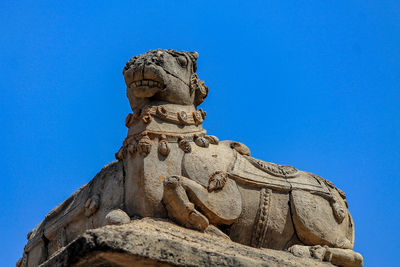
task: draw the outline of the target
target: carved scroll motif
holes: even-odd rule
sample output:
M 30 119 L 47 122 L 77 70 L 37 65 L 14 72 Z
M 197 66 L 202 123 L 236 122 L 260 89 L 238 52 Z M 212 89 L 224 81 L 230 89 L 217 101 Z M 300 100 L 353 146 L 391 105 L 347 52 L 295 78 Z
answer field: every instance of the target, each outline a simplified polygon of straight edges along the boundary
M 262 188 L 260 191 L 260 199 L 259 206 L 255 221 L 253 235 L 252 233 L 251 245 L 254 247 L 260 248 L 262 245 L 267 233 L 268 225 L 269 210 L 271 205 L 271 201 L 272 189 Z
M 248 156 L 245 158 L 256 167 L 259 169 L 264 171 L 272 175 L 285 178 L 290 178 L 294 177 L 298 175 L 298 171 L 295 167 L 287 165 L 282 165 L 268 162 L 264 161 Z

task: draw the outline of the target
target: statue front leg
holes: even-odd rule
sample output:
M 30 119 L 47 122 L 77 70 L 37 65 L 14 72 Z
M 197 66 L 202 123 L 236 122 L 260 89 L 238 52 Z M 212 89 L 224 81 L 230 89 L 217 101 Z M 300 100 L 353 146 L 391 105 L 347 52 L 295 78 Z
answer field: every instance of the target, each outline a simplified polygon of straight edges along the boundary
M 203 231 L 207 227 L 209 223 L 216 225 L 229 225 L 236 221 L 241 214 L 242 208 L 241 196 L 234 181 L 226 178 L 221 172 L 216 172 L 210 178 L 210 182 L 208 189 L 196 182 L 188 178 L 181 176 L 172 176 L 167 178 L 164 182 L 164 190 L 163 201 L 167 209 L 170 218 L 189 228 L 196 229 Z M 194 208 L 194 204 L 201 212 L 201 213 Z M 207 219 L 206 224 L 204 219 Z
M 170 176 L 164 180 L 164 186 L 163 201 L 166 207 L 168 214 L 170 218 L 188 228 L 204 231 L 208 227 L 209 223 L 208 219 L 198 211 L 195 209 L 194 204 L 189 201 L 188 197 L 184 188 L 182 185 L 182 178 L 185 177 L 177 176 Z

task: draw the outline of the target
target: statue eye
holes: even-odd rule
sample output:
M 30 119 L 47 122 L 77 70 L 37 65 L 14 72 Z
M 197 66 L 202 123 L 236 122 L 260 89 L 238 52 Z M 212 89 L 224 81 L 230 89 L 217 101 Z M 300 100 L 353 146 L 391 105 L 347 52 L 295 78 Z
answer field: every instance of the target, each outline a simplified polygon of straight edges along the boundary
M 178 56 L 180 57 L 177 57 L 177 61 L 181 67 L 185 68 L 187 65 L 187 61 L 186 57 L 182 56 Z

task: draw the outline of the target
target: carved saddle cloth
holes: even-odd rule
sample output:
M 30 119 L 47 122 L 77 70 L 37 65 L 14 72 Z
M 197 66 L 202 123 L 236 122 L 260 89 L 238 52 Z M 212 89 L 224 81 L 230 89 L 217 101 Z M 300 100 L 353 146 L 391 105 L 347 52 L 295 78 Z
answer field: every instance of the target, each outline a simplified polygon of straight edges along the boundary
M 268 229 L 268 215 L 264 218 L 260 214 L 264 215 L 263 210 L 268 210 L 271 197 L 271 191 L 290 192 L 291 199 L 290 204 L 293 217 L 293 222 L 296 227 L 298 236 L 303 243 L 308 245 L 325 244 L 333 247 L 352 248 L 354 242 L 353 229 L 353 222 L 346 208 L 344 200 L 340 196 L 340 191 L 333 190 L 333 183 L 331 186 L 332 190 L 328 188 L 329 183 L 325 179 L 307 172 L 300 171 L 291 166 L 274 164 L 236 153 L 236 158 L 228 173 L 229 177 L 233 179 L 239 184 L 260 188 L 260 204 L 255 221 L 258 222 L 255 226 L 252 238 L 251 244 L 257 247 L 262 246 Z M 321 201 L 321 197 L 327 201 Z
M 330 196 L 330 192 L 324 182 L 320 181 L 310 174 L 306 172 L 300 171 L 294 167 L 286 165 L 281 165 L 264 161 L 248 156 L 243 156 L 236 152 L 236 159 L 229 172 L 228 175 L 239 183 L 251 186 L 263 188 L 268 188 L 279 191 L 288 192 L 293 189 L 299 189 L 322 195 Z

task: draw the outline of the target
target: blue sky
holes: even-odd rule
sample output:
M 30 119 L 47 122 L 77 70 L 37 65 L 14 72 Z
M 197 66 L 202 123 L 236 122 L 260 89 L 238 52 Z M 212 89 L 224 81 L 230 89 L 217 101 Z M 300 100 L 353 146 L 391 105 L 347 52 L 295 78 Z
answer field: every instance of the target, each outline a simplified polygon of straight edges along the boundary
M 170 48 L 199 52 L 198 73 L 210 88 L 210 95 L 201 107 L 209 113 L 204 125 L 208 132 L 222 139 L 241 141 L 251 149 L 253 156 L 269 161 L 293 165 L 300 169 L 316 173 L 332 181 L 347 194 L 356 229 L 355 250 L 363 254 L 366 266 L 393 266 L 398 264 L 400 205 L 400 152 L 400 74 L 400 1 L 112 1 L 21 1 L 0 1 L 0 159 L 0 228 L 2 240 L 1 258 L 3 266 L 13 266 L 22 253 L 27 234 L 54 207 L 91 179 L 105 164 L 112 161 L 126 134 L 124 119 L 130 109 L 125 94 L 122 69 L 128 58 L 154 48 Z

